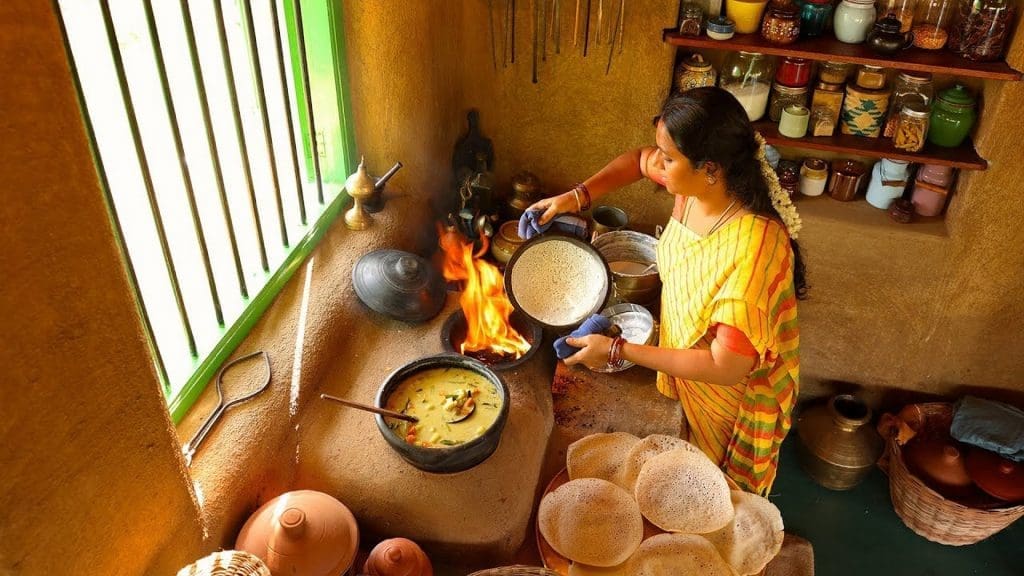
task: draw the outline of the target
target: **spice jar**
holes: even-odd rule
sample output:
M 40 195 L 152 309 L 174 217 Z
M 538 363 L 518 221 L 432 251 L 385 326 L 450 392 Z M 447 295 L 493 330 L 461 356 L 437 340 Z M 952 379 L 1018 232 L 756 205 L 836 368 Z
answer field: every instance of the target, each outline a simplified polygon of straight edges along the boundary
M 800 179 L 800 166 L 797 162 L 790 160 L 781 160 L 776 171 L 779 179 L 780 186 L 792 196 L 798 191 Z
M 679 30 L 679 34 L 685 36 L 699 36 L 703 19 L 703 10 L 700 4 L 692 2 L 685 2 L 681 8 L 681 16 Z
M 894 137 L 894 144 L 896 148 L 912 152 L 917 152 L 923 149 L 926 135 L 928 130 L 930 112 L 926 104 L 909 100 L 902 108 L 899 115 Z
M 723 16 L 718 16 L 706 22 L 706 32 L 709 37 L 715 40 L 727 40 L 733 37 L 735 33 L 735 26 L 733 21 Z
M 835 84 L 824 82 L 819 82 L 813 94 L 811 108 L 811 122 L 812 136 L 831 136 L 840 119 L 844 97 L 842 84 Z
M 891 15 L 877 21 L 868 36 L 866 42 L 869 47 L 875 52 L 882 55 L 892 55 L 897 53 L 902 49 L 905 42 L 905 37 L 900 31 L 900 21 Z
M 770 6 L 761 26 L 761 36 L 772 44 L 785 45 L 795 42 L 800 37 L 800 14 L 794 7 L 774 7 Z
M 875 90 L 884 89 L 886 82 L 886 76 L 884 68 L 878 66 L 868 65 L 863 65 L 858 68 L 856 79 L 856 85 L 862 89 Z
M 955 147 L 960 146 L 969 134 L 976 120 L 975 103 L 974 97 L 962 85 L 957 85 L 940 93 L 935 101 L 931 115 L 931 124 L 928 141 L 941 147 Z
M 818 67 L 819 75 L 819 80 L 831 84 L 836 84 L 840 85 L 845 84 L 853 65 L 845 62 L 837 62 L 827 61 L 820 63 Z
M 1001 58 L 1005 47 L 1009 39 L 1009 34 L 1014 22 L 1015 8 L 1014 0 L 961 0 L 959 6 L 959 16 L 957 22 L 950 30 L 949 48 L 965 58 L 976 61 L 993 61 Z
M 927 105 L 931 103 L 934 96 L 934 91 L 931 74 L 924 72 L 903 72 L 898 75 L 894 83 L 892 99 L 890 105 L 890 113 L 885 127 L 884 136 L 891 137 L 895 134 L 895 128 L 899 113 L 906 102 L 911 101 L 919 102 Z
M 851 84 L 846 87 L 846 94 L 843 104 L 840 126 L 841 133 L 867 137 L 880 137 L 884 125 L 890 97 L 890 92 L 886 90 L 867 90 Z
M 710 62 L 707 62 L 702 55 L 695 53 L 681 61 L 676 70 L 676 87 L 679 92 L 684 92 L 694 88 L 710 86 L 714 86 L 716 79 L 716 73 Z
M 911 197 L 911 201 L 914 207 L 914 212 L 921 216 L 930 217 L 937 216 L 941 213 L 945 206 L 948 193 L 948 189 L 918 180 L 915 184 Z
M 800 171 L 800 191 L 803 195 L 810 196 L 820 196 L 824 191 L 828 175 L 828 165 L 826 161 L 818 158 L 809 158 L 804 160 L 803 164 Z
M 879 0 L 877 7 L 877 19 L 881 20 L 891 15 L 900 22 L 900 33 L 905 35 L 905 39 L 909 39 L 909 34 L 912 28 L 917 0 Z
M 915 23 L 912 28 L 914 46 L 925 49 L 936 50 L 943 48 L 948 40 L 948 33 L 954 9 L 954 0 L 921 0 L 917 7 L 915 17 Z
M 843 201 L 850 201 L 855 198 L 859 190 L 861 182 L 866 171 L 865 167 L 862 163 L 852 160 L 839 160 L 833 162 L 833 174 L 828 189 L 829 195 L 838 200 Z
M 806 135 L 810 116 L 810 112 L 805 106 L 797 104 L 792 104 L 785 107 L 782 112 L 779 127 L 779 133 L 783 136 L 790 138 L 801 138 Z
M 811 65 L 808 60 L 801 58 L 796 58 L 786 57 L 782 62 L 775 76 L 776 83 L 788 87 L 806 87 L 810 79 L 810 71 Z
M 842 0 L 835 12 L 833 24 L 836 38 L 842 42 L 853 44 L 864 42 L 877 17 L 873 0 Z
M 772 64 L 770 59 L 763 54 L 741 51 L 730 54 L 721 73 L 720 86 L 734 95 L 744 108 L 751 122 L 759 120 L 766 112 L 769 99 L 772 74 Z
M 801 36 L 807 38 L 812 38 L 821 36 L 826 30 L 831 21 L 833 8 L 831 0 L 806 0 L 801 7 L 800 15 L 801 25 L 800 24 Z
M 792 105 L 807 106 L 808 89 L 805 87 L 800 87 L 792 88 L 776 83 L 772 88 L 771 98 L 769 108 L 769 118 L 774 122 L 779 122 L 782 116 L 782 112 L 785 107 Z
M 867 202 L 877 208 L 885 210 L 889 208 L 894 201 L 902 196 L 906 188 L 909 168 L 909 163 L 905 161 L 889 159 L 881 159 L 872 170 L 872 177 L 866 195 Z

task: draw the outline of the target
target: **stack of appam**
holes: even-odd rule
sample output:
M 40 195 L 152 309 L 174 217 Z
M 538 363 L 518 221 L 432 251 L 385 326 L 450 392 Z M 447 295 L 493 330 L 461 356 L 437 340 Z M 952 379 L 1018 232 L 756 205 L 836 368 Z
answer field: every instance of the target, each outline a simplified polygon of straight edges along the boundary
M 722 472 L 702 451 L 682 439 L 663 435 L 652 435 L 642 439 L 627 433 L 592 434 L 568 446 L 567 467 L 570 481 L 545 495 L 538 510 L 538 527 L 545 540 L 557 552 L 572 561 L 569 576 L 605 575 L 652 576 L 691 574 L 710 576 L 748 576 L 760 573 L 781 547 L 784 533 L 781 515 L 776 507 L 763 497 L 731 489 Z M 644 519 L 664 532 L 644 539 Z

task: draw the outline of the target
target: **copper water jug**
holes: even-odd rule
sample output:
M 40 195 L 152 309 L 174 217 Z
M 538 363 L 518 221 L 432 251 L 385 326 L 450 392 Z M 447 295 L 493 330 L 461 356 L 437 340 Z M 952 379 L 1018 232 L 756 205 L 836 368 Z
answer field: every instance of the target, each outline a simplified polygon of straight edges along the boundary
M 882 439 L 870 424 L 872 412 L 860 399 L 852 395 L 845 394 L 832 397 L 826 404 L 809 408 L 798 417 L 797 430 L 801 442 L 799 453 L 802 467 L 809 476 L 824 487 L 835 490 L 845 490 L 854 487 L 870 472 L 881 454 L 884 446 Z

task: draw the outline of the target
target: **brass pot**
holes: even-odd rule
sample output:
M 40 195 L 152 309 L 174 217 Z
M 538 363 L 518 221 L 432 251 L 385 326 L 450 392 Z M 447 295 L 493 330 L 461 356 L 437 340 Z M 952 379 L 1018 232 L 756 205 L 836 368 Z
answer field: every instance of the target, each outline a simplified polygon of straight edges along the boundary
M 832 397 L 826 404 L 808 408 L 797 420 L 797 430 L 800 441 L 799 455 L 802 467 L 809 476 L 824 487 L 835 490 L 846 490 L 855 486 L 871 471 L 881 454 L 884 446 L 882 439 L 870 424 L 872 412 L 860 399 L 852 395 L 845 394 Z
M 512 220 L 502 224 L 492 240 L 491 249 L 491 253 L 497 262 L 503 266 L 507 264 L 515 252 L 525 241 L 518 235 L 518 221 Z

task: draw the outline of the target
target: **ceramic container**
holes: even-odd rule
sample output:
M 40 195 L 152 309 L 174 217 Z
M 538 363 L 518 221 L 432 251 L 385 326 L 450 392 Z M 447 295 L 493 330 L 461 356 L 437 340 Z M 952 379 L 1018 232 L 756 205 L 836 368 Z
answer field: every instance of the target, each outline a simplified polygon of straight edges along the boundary
M 916 436 L 903 449 L 903 455 L 908 469 L 928 486 L 946 498 L 955 499 L 969 497 L 973 491 L 973 482 L 967 472 L 965 459 L 961 445 L 948 438 L 924 437 Z
M 844 134 L 876 138 L 881 135 L 885 124 L 890 96 L 889 90 L 867 90 L 849 83 L 846 88 L 846 93 L 843 103 L 840 124 L 840 131 Z
M 349 509 L 330 495 L 310 490 L 301 490 L 283 494 L 267 502 L 251 515 L 239 533 L 234 547 L 260 557 L 267 565 L 274 576 L 297 574 L 308 576 L 335 576 L 349 573 L 359 548 L 359 532 L 357 522 Z
M 1015 462 L 1002 457 L 998 454 L 981 448 L 972 447 L 966 456 L 966 468 L 969 475 L 975 484 L 984 491 L 995 498 L 1012 503 L 1024 502 L 1024 463 Z
M 941 92 L 936 99 L 932 110 L 928 141 L 936 145 L 944 147 L 959 147 L 968 136 L 976 120 L 975 99 L 966 88 L 961 85 L 957 85 Z
M 735 23 L 730 19 L 723 16 L 718 16 L 706 22 L 706 32 L 709 37 L 715 40 L 727 40 L 733 37 L 735 33 Z
M 501 378 L 483 363 L 463 355 L 451 354 L 443 354 L 418 359 L 403 365 L 388 376 L 380 388 L 375 400 L 375 406 L 384 409 L 391 393 L 407 378 L 421 371 L 433 368 L 460 368 L 473 371 L 482 376 L 495 386 L 502 403 L 497 419 L 481 436 L 457 446 L 427 447 L 411 445 L 389 428 L 383 416 L 375 415 L 377 427 L 387 443 L 404 460 L 416 468 L 432 473 L 455 473 L 474 467 L 488 458 L 498 446 L 508 416 L 510 399 L 507 387 Z
M 811 38 L 818 37 L 824 34 L 831 22 L 833 7 L 831 0 L 809 0 L 802 3 L 800 15 L 801 22 L 800 31 L 802 37 Z
M 836 9 L 833 21 L 834 32 L 837 39 L 845 43 L 856 44 L 864 42 L 876 19 L 876 13 L 873 0 L 842 0 Z
M 795 104 L 787 106 L 783 109 L 779 127 L 779 133 L 784 136 L 790 138 L 801 138 L 806 135 L 809 122 L 810 114 L 809 110 L 805 106 Z
M 777 45 L 788 45 L 800 38 L 800 12 L 793 6 L 772 6 L 768 9 L 761 26 L 761 36 L 770 43 Z
M 366 576 L 433 576 L 432 564 L 422 549 L 413 541 L 403 538 L 392 538 L 381 542 L 372 549 L 362 569 Z
M 851 395 L 839 395 L 829 399 L 827 403 L 806 409 L 798 417 L 796 425 L 800 441 L 798 453 L 802 467 L 809 476 L 824 487 L 835 490 L 846 490 L 858 485 L 874 467 L 883 449 L 883 440 L 870 424 L 872 412 L 861 400 Z
M 800 172 L 800 191 L 803 195 L 810 196 L 819 196 L 824 193 L 829 171 L 828 164 L 826 161 L 818 158 L 809 158 L 804 160 Z
M 837 200 L 844 201 L 851 201 L 857 197 L 861 182 L 867 170 L 862 163 L 852 160 L 838 160 L 833 162 L 832 167 L 833 171 L 831 180 L 829 181 L 828 194 Z
M 758 32 L 765 9 L 769 0 L 726 0 L 726 12 L 728 17 L 734 21 L 736 33 L 745 34 L 750 34 Z
M 491 247 L 491 253 L 497 262 L 503 265 L 507 264 L 515 252 L 525 241 L 518 234 L 518 221 L 509 221 L 502 224 L 492 240 Z
M 695 53 L 681 61 L 676 70 L 676 88 L 680 93 L 695 88 L 715 85 L 717 74 L 710 62 L 706 61 L 702 55 Z
M 945 206 L 948 194 L 947 189 L 918 180 L 915 183 L 911 198 L 914 208 L 914 212 L 920 216 L 931 217 L 937 216 L 941 214 Z
M 363 255 L 352 269 L 352 280 L 355 291 L 361 301 L 376 312 L 410 323 L 424 322 L 436 316 L 444 305 L 446 298 L 445 282 L 438 272 L 424 259 L 414 254 L 392 249 L 381 249 Z
M 905 43 L 905 38 L 900 29 L 901 24 L 899 20 L 890 15 L 876 21 L 866 40 L 867 46 L 880 55 L 889 56 L 893 55 L 901 51 Z
M 883 159 L 876 163 L 872 171 L 872 177 L 867 190 L 866 199 L 868 203 L 877 208 L 887 210 L 896 199 L 902 197 L 907 185 L 909 163 L 905 161 L 889 159 Z
M 918 180 L 944 188 L 949 188 L 953 179 L 953 168 L 949 166 L 930 164 L 925 164 L 920 167 L 917 173 Z

